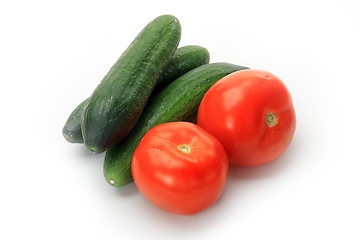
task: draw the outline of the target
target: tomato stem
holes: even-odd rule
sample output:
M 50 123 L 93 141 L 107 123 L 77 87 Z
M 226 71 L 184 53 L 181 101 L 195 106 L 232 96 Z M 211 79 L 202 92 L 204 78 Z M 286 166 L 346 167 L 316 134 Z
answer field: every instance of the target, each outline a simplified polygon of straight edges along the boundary
M 178 148 L 181 152 L 186 153 L 190 153 L 191 151 L 191 150 L 190 146 L 189 146 L 185 144 L 180 144 L 182 145 L 178 145 Z
M 278 119 L 275 113 L 271 112 L 269 112 L 268 114 L 267 112 L 266 119 L 266 123 L 269 127 L 273 127 L 273 126 L 277 125 L 278 121 Z

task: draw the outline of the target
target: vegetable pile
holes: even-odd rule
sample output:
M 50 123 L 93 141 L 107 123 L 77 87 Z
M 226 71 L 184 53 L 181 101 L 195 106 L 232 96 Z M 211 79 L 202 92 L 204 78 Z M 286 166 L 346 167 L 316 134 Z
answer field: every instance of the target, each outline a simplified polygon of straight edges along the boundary
M 163 210 L 180 215 L 191 215 L 207 209 L 219 199 L 225 187 L 229 166 L 255 166 L 265 164 L 276 159 L 288 148 L 294 135 L 296 124 L 296 117 L 290 93 L 282 81 L 272 73 L 224 62 L 210 63 L 210 55 L 206 48 L 195 45 L 179 47 L 181 27 L 177 18 L 171 15 L 162 15 L 149 22 L 124 52 L 101 81 L 90 97 L 79 104 L 70 115 L 63 128 L 63 136 L 69 143 L 83 143 L 91 152 L 98 153 L 106 152 L 104 163 L 104 175 L 107 182 L 113 186 L 125 186 L 133 181 L 141 193 L 151 202 Z

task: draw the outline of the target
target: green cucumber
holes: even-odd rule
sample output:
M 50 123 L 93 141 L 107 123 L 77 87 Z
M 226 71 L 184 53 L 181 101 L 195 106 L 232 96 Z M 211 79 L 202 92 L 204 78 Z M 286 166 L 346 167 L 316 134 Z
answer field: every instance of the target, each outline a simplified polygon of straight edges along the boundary
M 110 148 L 124 139 L 135 125 L 139 118 L 157 81 L 164 70 L 180 41 L 181 27 L 179 22 L 176 17 L 169 15 L 163 15 L 156 18 L 143 28 L 131 44 L 115 63 L 97 87 L 91 96 L 85 107 L 81 127 L 85 145 L 91 152 L 100 153 Z
M 194 45 L 186 45 L 188 46 L 181 47 L 176 50 L 169 63 L 165 69 L 164 72 L 158 81 L 158 82 L 154 91 L 159 92 L 157 91 L 161 89 L 182 75 L 191 70 L 201 65 L 208 64 L 210 59 L 210 55 L 206 48 L 200 46 Z
M 84 100 L 72 111 L 65 124 L 62 131 L 64 137 L 68 142 L 73 143 L 84 143 L 81 130 L 81 123 L 85 105 L 86 105 L 89 98 L 88 98 Z
M 139 121 L 135 127 L 125 140 L 113 148 L 106 152 L 104 164 L 104 175 L 107 182 L 114 186 L 124 186 L 132 182 L 131 167 L 132 156 L 140 141 L 147 131 L 159 124 L 167 122 L 180 121 L 185 121 L 193 116 L 197 111 L 200 103 L 207 90 L 216 82 L 226 75 L 239 70 L 247 69 L 247 67 L 240 66 L 227 63 L 213 63 L 200 66 L 186 73 L 167 86 L 151 98 L 143 112 Z
M 154 90 L 154 92 L 159 90 L 171 82 L 185 73 L 201 65 L 209 63 L 210 55 L 206 48 L 200 46 L 192 45 L 187 45 L 189 46 L 184 46 L 177 49 L 171 58 L 169 63 L 158 81 Z M 82 116 L 87 99 L 86 99 L 77 106 L 70 115 L 63 128 L 63 135 L 66 140 L 71 143 L 84 143 L 83 139 L 81 129 Z

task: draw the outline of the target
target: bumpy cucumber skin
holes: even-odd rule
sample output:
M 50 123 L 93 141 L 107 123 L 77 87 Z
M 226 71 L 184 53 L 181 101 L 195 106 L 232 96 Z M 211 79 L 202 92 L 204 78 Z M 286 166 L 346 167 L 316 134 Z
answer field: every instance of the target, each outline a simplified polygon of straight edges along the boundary
M 100 153 L 110 148 L 125 138 L 137 122 L 140 115 L 147 102 L 150 95 L 153 90 L 158 79 L 165 68 L 178 45 L 180 40 L 181 28 L 180 24 L 176 17 L 169 15 L 162 15 L 149 23 L 138 35 L 109 71 L 95 90 L 91 96 L 85 107 L 81 127 L 85 145 L 91 152 Z
M 68 142 L 73 143 L 83 143 L 83 139 L 81 129 L 81 123 L 85 105 L 87 102 L 89 98 L 83 101 L 72 111 L 65 124 L 62 130 L 62 133 L 64 137 Z
M 169 63 L 166 67 L 162 75 L 158 81 L 152 94 L 158 91 L 171 82 L 185 73 L 201 65 L 209 63 L 210 55 L 207 49 L 203 47 L 195 45 L 186 45 L 188 46 L 181 47 L 177 49 L 171 58 Z M 81 129 L 82 116 L 87 99 L 86 99 L 77 106 L 70 115 L 66 123 L 63 128 L 63 135 L 66 140 L 71 143 L 83 143 L 84 141 L 82 136 Z
M 207 49 L 203 47 L 195 45 L 186 45 L 188 46 L 181 47 L 176 50 L 169 63 L 165 69 L 156 86 L 154 92 L 157 92 L 168 84 L 187 72 L 199 66 L 209 63 L 210 59 L 210 55 Z
M 144 110 L 140 119 L 136 126 L 124 141 L 113 148 L 106 152 L 103 171 L 106 181 L 113 186 L 123 186 L 133 181 L 131 173 L 131 166 L 132 156 L 140 141 L 147 131 L 159 124 L 167 122 L 182 121 L 192 117 L 197 111 L 201 101 L 206 92 L 212 85 L 223 77 L 233 72 L 249 68 L 227 63 L 213 63 L 200 66 L 186 73 L 167 86 L 151 98 Z

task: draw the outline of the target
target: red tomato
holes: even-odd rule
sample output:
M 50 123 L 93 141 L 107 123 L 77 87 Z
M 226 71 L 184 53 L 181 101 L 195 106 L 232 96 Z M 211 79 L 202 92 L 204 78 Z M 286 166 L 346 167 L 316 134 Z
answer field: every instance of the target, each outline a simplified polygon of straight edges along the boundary
M 272 161 L 280 156 L 288 147 L 293 137 L 295 131 L 296 121 L 295 113 L 290 93 L 280 79 L 274 75 L 265 71 L 248 69 L 236 72 L 229 75 L 220 80 L 211 87 L 205 95 L 200 105 L 198 113 L 197 124 L 212 135 L 216 137 L 223 145 L 228 155 L 230 165 L 250 166 L 261 165 Z
M 133 156 L 132 163 L 132 173 L 134 181 L 138 189 L 147 199 L 158 207 L 169 212 L 180 215 L 190 215 L 201 211 L 213 205 L 219 198 L 225 186 L 228 168 L 228 162 L 226 153 L 219 141 L 195 124 L 187 122 L 172 122 L 158 125 L 147 132 L 139 144 Z

